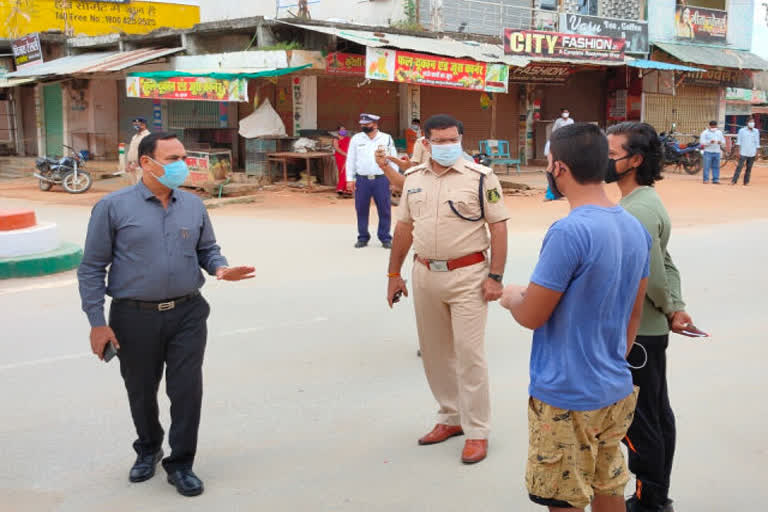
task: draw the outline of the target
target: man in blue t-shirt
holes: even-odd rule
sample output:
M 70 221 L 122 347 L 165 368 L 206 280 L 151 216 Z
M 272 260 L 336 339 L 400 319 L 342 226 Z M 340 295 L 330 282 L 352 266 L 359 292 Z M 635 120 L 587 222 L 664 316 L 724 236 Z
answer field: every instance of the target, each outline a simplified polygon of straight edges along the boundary
M 522 326 L 535 330 L 530 363 L 529 448 L 526 482 L 531 500 L 554 509 L 582 509 L 591 503 L 595 512 L 624 511 L 624 488 L 629 478 L 620 443 L 632 421 L 637 395 L 626 359 L 640 321 L 649 270 L 651 238 L 643 226 L 631 215 L 608 199 L 602 185 L 608 163 L 608 145 L 604 134 L 593 124 L 579 123 L 558 129 L 552 136 L 548 158 L 547 178 L 555 196 L 566 196 L 571 206 L 570 214 L 552 225 L 544 239 L 538 264 L 527 287 L 511 285 L 506 288 L 501 303 Z

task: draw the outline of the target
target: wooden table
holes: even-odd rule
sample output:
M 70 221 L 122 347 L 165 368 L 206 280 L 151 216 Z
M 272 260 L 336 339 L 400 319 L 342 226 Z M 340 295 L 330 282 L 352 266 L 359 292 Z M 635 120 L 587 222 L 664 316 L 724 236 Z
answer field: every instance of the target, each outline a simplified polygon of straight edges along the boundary
M 309 188 L 312 188 L 312 183 L 311 164 L 312 160 L 320 160 L 324 162 L 325 159 L 333 156 L 333 153 L 327 152 L 308 152 L 304 153 L 298 152 L 275 152 L 266 154 L 269 162 L 278 162 L 282 164 L 283 174 L 283 180 L 287 182 L 287 166 L 289 160 L 305 160 L 306 164 L 307 179 Z

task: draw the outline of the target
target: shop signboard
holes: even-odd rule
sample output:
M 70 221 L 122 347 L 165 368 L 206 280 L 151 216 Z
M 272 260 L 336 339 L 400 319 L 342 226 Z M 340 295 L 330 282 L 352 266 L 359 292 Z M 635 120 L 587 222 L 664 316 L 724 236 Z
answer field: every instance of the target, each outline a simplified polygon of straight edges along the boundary
M 183 0 L 171 2 L 135 1 L 117 1 L 26 0 L 0 3 L 0 17 L 4 22 L 0 27 L 0 38 L 14 39 L 24 34 L 57 30 L 69 36 L 90 36 L 112 34 L 122 32 L 128 34 L 144 34 L 160 28 L 173 29 L 189 28 L 200 22 L 200 7 L 192 0 L 185 4 Z
M 39 38 L 39 34 L 35 34 L 27 35 L 12 42 L 12 50 L 16 67 L 18 69 L 39 64 L 43 62 L 43 56 Z
M 707 69 L 706 71 L 698 72 L 683 72 L 683 84 L 717 87 L 726 87 L 752 89 L 753 85 L 753 77 L 752 72 L 748 70 L 728 69 Z
M 366 55 L 366 78 L 403 83 L 488 92 L 506 93 L 508 89 L 509 68 L 506 64 L 488 63 L 464 59 L 457 59 L 431 55 L 368 47 Z
M 684 0 L 678 0 L 675 12 L 675 35 L 678 40 L 686 40 L 692 42 L 715 43 L 725 43 L 727 39 L 727 11 L 717 10 L 688 5 Z
M 608 36 L 613 38 L 626 40 L 625 52 L 629 54 L 645 54 L 649 52 L 649 43 L 648 26 L 647 21 L 606 18 L 576 14 L 561 14 L 560 28 L 566 33 L 599 36 Z
M 511 29 L 507 28 L 504 32 L 504 52 L 508 55 L 526 56 L 553 59 L 596 61 L 612 61 L 619 62 L 624 60 L 626 41 L 609 36 L 600 36 L 523 30 Z
M 535 63 L 533 62 L 524 67 L 514 68 L 510 71 L 510 82 L 525 83 L 539 83 L 564 84 L 574 72 L 574 67 L 567 64 L 555 63 Z
M 731 87 L 727 87 L 726 90 L 726 101 L 734 101 L 757 104 L 761 104 L 766 102 L 766 95 L 765 91 Z
M 326 61 L 326 71 L 331 74 L 352 75 L 357 75 L 361 76 L 365 74 L 365 63 L 366 57 L 363 55 L 338 52 L 327 54 Z
M 229 80 L 204 77 L 175 77 L 158 80 L 141 77 L 127 77 L 126 82 L 127 97 L 157 99 L 229 102 L 248 102 L 247 79 L 239 78 Z

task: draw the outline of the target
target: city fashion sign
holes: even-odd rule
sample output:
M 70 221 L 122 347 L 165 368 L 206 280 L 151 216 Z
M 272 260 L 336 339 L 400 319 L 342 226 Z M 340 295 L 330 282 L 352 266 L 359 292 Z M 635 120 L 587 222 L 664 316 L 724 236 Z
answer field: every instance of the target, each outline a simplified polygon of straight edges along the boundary
M 358 75 L 364 75 L 365 71 L 366 57 L 362 55 L 337 52 L 329 54 L 326 58 L 326 71 L 331 74 Z
M 40 43 L 39 34 L 28 35 L 12 41 L 12 50 L 16 67 L 20 69 L 29 66 L 42 63 L 43 57 Z
M 574 14 L 561 14 L 560 29 L 567 33 L 611 37 L 615 39 L 622 39 L 626 40 L 625 52 L 632 54 L 645 54 L 649 52 L 648 24 L 644 21 L 603 18 Z
M 606 36 L 598 36 L 512 29 L 504 29 L 504 44 L 505 54 L 510 55 L 526 56 L 555 59 L 601 61 L 624 61 L 625 40 Z
M 141 77 L 127 77 L 126 82 L 127 97 L 158 99 L 230 102 L 248 102 L 247 87 L 247 79 L 238 79 L 226 80 L 203 77 L 175 77 L 159 80 Z
M 725 11 L 702 8 L 688 5 L 683 1 L 678 0 L 675 13 L 675 35 L 678 40 L 684 40 L 700 42 L 719 43 L 725 43 L 727 38 L 727 12 Z
M 573 67 L 567 64 L 555 63 L 536 63 L 532 62 L 526 66 L 512 69 L 510 73 L 510 82 L 525 83 L 557 83 L 564 84 L 574 71 Z
M 506 93 L 508 89 L 509 66 L 505 64 L 488 63 L 470 60 L 449 58 L 431 55 L 368 47 L 366 55 L 366 78 L 386 81 L 469 90 Z

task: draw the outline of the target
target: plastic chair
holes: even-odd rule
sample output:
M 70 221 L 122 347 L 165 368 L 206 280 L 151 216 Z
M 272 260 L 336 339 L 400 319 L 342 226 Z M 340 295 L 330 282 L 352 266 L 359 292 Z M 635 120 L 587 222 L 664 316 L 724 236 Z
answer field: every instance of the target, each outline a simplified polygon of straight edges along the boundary
M 520 159 L 512 158 L 509 152 L 509 142 L 505 140 L 491 140 L 483 140 L 479 142 L 480 152 L 487 154 L 492 164 L 498 164 L 505 165 L 507 169 L 507 174 L 509 174 L 509 165 L 515 165 L 517 174 L 521 175 L 520 163 Z

